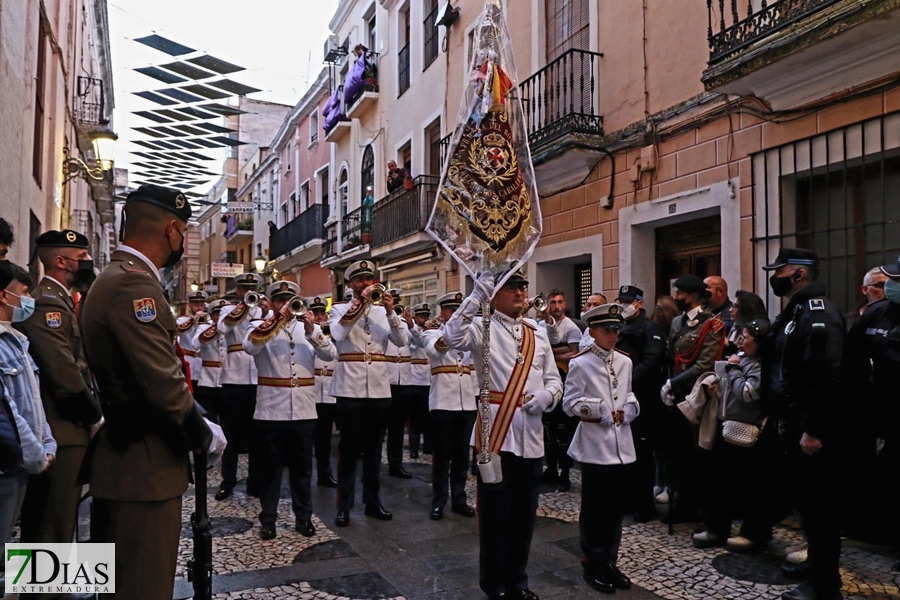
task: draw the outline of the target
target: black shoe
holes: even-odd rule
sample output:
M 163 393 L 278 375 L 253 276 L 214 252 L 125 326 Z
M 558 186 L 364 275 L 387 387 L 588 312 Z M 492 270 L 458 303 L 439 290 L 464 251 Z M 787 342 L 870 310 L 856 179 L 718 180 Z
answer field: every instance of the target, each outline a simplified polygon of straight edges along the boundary
M 260 538 L 263 540 L 270 540 L 276 538 L 276 531 L 275 524 L 263 524 L 260 531 Z
M 557 492 L 569 492 L 571 489 L 571 482 L 567 471 L 559 476 L 557 488 Z
M 407 471 L 401 466 L 390 466 L 389 469 L 389 475 L 393 477 L 404 479 L 412 479 L 412 474 Z
M 349 511 L 345 510 L 339 510 L 335 519 L 335 525 L 338 527 L 344 527 L 348 526 L 350 519 Z
M 295 530 L 305 537 L 311 537 L 316 534 L 316 530 L 314 526 L 311 521 L 312 520 L 308 518 L 304 520 L 296 520 L 295 525 Z
M 336 488 L 338 484 L 337 480 L 331 475 L 317 477 L 317 485 L 321 487 Z
M 443 516 L 443 507 L 434 507 L 431 511 L 430 515 L 430 519 L 436 521 L 441 520 Z
M 602 593 L 611 594 L 615 592 L 616 588 L 612 578 L 612 573 L 608 567 L 595 569 L 585 566 L 583 577 L 586 582 L 594 589 Z
M 229 488 L 220 487 L 214 496 L 215 500 L 220 501 L 224 500 L 228 498 L 233 494 L 233 489 Z
M 538 595 L 528 589 L 523 590 L 519 590 L 510 594 L 507 594 L 507 597 L 514 598 L 520 600 L 539 600 Z
M 809 584 L 804 582 L 794 589 L 782 594 L 782 600 L 843 600 L 843 595 L 839 590 L 834 592 L 833 595 L 829 593 L 825 595 L 817 593 Z
M 451 508 L 452 512 L 459 515 L 470 518 L 476 516 L 476 511 L 472 508 L 466 504 L 460 505 L 453 505 Z
M 558 483 L 559 477 L 558 473 L 555 468 L 547 468 L 541 476 L 540 480 L 540 484 L 555 485 Z
M 504 600 L 510 597 L 504 592 L 494 594 L 490 594 L 488 597 L 489 600 Z
M 626 590 L 630 588 L 632 584 L 631 580 L 615 565 L 610 565 L 609 569 L 611 573 L 611 580 L 616 588 L 622 590 Z
M 811 576 L 811 565 L 808 561 L 798 564 L 793 564 L 789 563 L 781 565 L 781 572 L 786 578 L 798 581 L 805 581 Z
M 365 515 L 384 521 L 388 521 L 392 520 L 392 513 L 386 510 L 380 505 L 373 504 L 371 505 L 367 505 L 364 512 Z
M 418 450 L 410 450 L 409 455 L 411 459 L 417 459 L 419 458 L 419 454 Z

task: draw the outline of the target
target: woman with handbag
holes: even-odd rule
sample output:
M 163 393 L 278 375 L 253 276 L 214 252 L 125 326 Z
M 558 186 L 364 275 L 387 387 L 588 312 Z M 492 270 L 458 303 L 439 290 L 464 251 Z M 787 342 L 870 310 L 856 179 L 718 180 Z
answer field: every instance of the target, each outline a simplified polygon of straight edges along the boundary
M 710 483 L 704 508 L 704 529 L 693 535 L 693 546 L 704 548 L 724 545 L 731 551 L 748 551 L 765 549 L 772 537 L 772 527 L 774 522 L 769 482 L 773 479 L 776 469 L 773 452 L 777 447 L 760 405 L 761 363 L 758 353 L 761 340 L 767 336 L 771 325 L 764 318 L 745 321 L 737 339 L 738 353 L 716 364 L 716 372 L 720 374 L 719 382 L 710 386 L 710 393 L 718 396 L 719 423 L 714 447 L 710 455 Z M 730 536 L 732 519 L 740 515 L 744 517 L 739 536 Z

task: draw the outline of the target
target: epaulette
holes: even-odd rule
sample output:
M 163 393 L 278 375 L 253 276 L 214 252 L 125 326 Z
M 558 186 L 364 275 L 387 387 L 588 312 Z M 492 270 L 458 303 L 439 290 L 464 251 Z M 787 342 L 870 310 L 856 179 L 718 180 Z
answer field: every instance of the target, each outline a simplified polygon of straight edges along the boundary
M 235 325 L 241 322 L 246 317 L 249 312 L 249 310 L 246 304 L 241 301 L 235 308 L 224 317 L 224 321 L 230 325 Z
M 522 321 L 523 325 L 524 325 L 535 331 L 537 330 L 537 326 L 524 319 Z
M 625 356 L 630 358 L 630 354 L 618 348 L 614 348 L 615 351 Z
M 264 321 L 259 325 L 250 331 L 248 336 L 252 343 L 257 344 L 262 344 L 272 339 L 277 333 L 280 327 L 286 320 L 283 314 L 279 312 Z
M 570 359 L 575 358 L 584 354 L 590 351 L 590 346 L 588 347 L 583 349 L 574 354 L 570 357 Z

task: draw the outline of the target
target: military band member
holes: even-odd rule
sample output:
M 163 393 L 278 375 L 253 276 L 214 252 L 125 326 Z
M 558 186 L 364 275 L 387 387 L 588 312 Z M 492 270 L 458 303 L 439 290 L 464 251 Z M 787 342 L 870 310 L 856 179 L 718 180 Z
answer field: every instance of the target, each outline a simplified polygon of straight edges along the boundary
M 208 308 L 209 315 L 206 320 L 197 325 L 194 337 L 191 342 L 193 346 L 199 349 L 201 365 L 197 384 L 194 388 L 195 399 L 201 404 L 210 416 L 211 420 L 218 422 L 218 412 L 221 401 L 221 373 L 227 351 L 224 335 L 218 329 L 218 320 L 222 308 L 229 304 L 225 299 L 218 299 L 209 303 Z
M 616 567 L 621 539 L 623 515 L 629 504 L 630 474 L 636 455 L 631 425 L 641 410 L 631 388 L 632 362 L 628 356 L 615 348 L 619 330 L 623 322 L 619 304 L 605 304 L 587 312 L 584 316 L 594 343 L 570 360 L 563 402 L 565 413 L 581 419 L 569 449 L 569 455 L 582 465 L 582 494 L 579 520 L 581 548 L 584 555 L 584 579 L 596 590 L 606 593 L 631 588 L 631 581 Z
M 492 303 L 495 311 L 491 317 L 490 354 L 490 379 L 492 424 L 490 435 L 490 452 L 500 455 L 503 482 L 486 485 L 478 474 L 478 497 L 480 552 L 480 587 L 490 598 L 509 598 L 536 599 L 537 595 L 529 590 L 526 570 L 535 521 L 544 452 L 542 414 L 553 410 L 562 395 L 562 385 L 546 333 L 531 320 L 520 317 L 525 304 L 528 280 L 517 270 L 495 294 Z M 476 370 L 480 372 L 483 362 L 482 335 L 482 319 L 475 316 L 482 301 L 491 297 L 497 280 L 485 273 L 478 280 L 474 290 L 444 327 L 443 337 L 449 347 L 472 353 Z M 476 423 L 474 439 L 477 453 L 480 448 L 480 426 Z
M 299 297 L 300 287 L 294 282 L 280 281 L 267 286 L 266 295 L 272 301 L 274 313 L 264 320 L 253 320 L 243 344 L 244 350 L 254 358 L 258 372 L 257 395 L 254 423 L 259 440 L 261 527 L 260 537 L 265 541 L 276 537 L 275 523 L 281 490 L 282 471 L 287 467 L 288 471 L 296 531 L 309 538 L 316 533 L 311 520 L 313 509 L 311 497 L 312 450 L 316 424 L 315 363 L 317 357 L 325 361 L 334 360 L 336 355 L 334 346 L 315 323 L 311 310 L 295 315 L 291 302 Z
M 426 329 L 422 335 L 430 362 L 431 383 L 428 398 L 434 438 L 434 447 L 432 481 L 432 507 L 430 515 L 431 520 L 441 520 L 449 496 L 452 512 L 467 517 L 475 517 L 475 511 L 468 505 L 465 487 L 469 465 L 470 440 L 476 417 L 476 389 L 471 375 L 473 368 L 470 352 L 450 348 L 442 338 L 442 327 L 433 329 Z M 463 297 L 460 292 L 451 292 L 438 299 L 439 315 L 442 322 L 446 323 L 461 304 Z
M 321 487 L 337 488 L 337 484 L 331 464 L 332 433 L 335 425 L 338 421 L 336 398 L 330 394 L 331 382 L 335 365 L 335 360 L 324 360 L 316 356 L 315 370 L 316 404 L 317 417 L 314 448 L 317 465 L 317 485 Z M 310 309 L 313 313 L 315 321 L 327 338 L 331 339 L 330 329 L 327 320 L 327 304 L 317 295 L 310 304 Z
M 410 345 L 397 346 L 389 340 L 385 353 L 387 374 L 391 392 L 391 402 L 388 418 L 387 443 L 387 454 L 390 476 L 408 480 L 413 476 L 402 466 L 402 452 L 404 432 L 407 422 L 411 424 L 412 396 L 409 386 L 410 372 Z M 401 307 L 400 289 L 388 289 L 386 294 L 392 297 L 396 313 Z M 407 321 L 401 318 L 399 322 L 409 340 L 409 326 Z M 412 457 L 413 443 L 412 428 L 410 424 L 410 456 Z
M 199 290 L 195 292 L 191 292 L 187 295 L 189 314 L 177 318 L 176 323 L 179 343 L 190 371 L 192 384 L 192 389 L 196 389 L 201 371 L 201 361 L 199 349 L 194 343 L 194 338 L 199 324 L 208 319 L 207 308 L 208 295 L 205 291 Z
M 409 435 L 410 458 L 418 458 L 421 438 L 421 449 L 423 453 L 430 454 L 432 450 L 431 429 L 428 404 L 429 390 L 431 381 L 430 366 L 422 336 L 431 315 L 431 307 L 426 303 L 419 303 L 405 313 L 404 319 L 408 327 L 410 343 L 408 347 L 410 358 L 409 363 L 407 389 L 410 400 Z
M 215 451 L 224 440 L 218 427 L 205 421 L 190 392 L 174 347 L 176 324 L 160 281 L 159 270 L 176 264 L 181 257 L 191 207 L 179 191 L 146 184 L 129 194 L 124 209 L 123 240 L 88 293 L 81 311 L 81 329 L 88 362 L 97 379 L 106 422 L 93 439 L 86 460 L 93 505 L 92 529 L 97 541 L 116 544 L 116 598 L 172 598 L 182 517 L 182 498 L 189 481 L 188 450 Z
M 363 499 L 366 515 L 383 520 L 391 520 L 393 515 L 382 507 L 379 494 L 381 454 L 390 402 L 390 388 L 387 377 L 385 355 L 388 339 L 398 346 L 405 346 L 408 342 L 406 331 L 394 311 L 393 298 L 388 294 L 384 294 L 382 307 L 370 302 L 371 286 L 376 283 L 373 264 L 369 261 L 357 261 L 346 269 L 344 276 L 354 294 L 353 302 L 333 305 L 329 319 L 330 330 L 339 355 L 332 382 L 331 394 L 336 397 L 341 424 L 339 447 L 337 509 L 336 526 L 347 526 L 355 499 L 356 464 L 359 456 L 363 456 Z
M 73 539 L 80 488 L 76 486 L 77 475 L 88 443 L 91 426 L 102 418 L 84 351 L 71 289 L 83 289 L 94 278 L 93 263 L 88 251 L 88 238 L 72 230 L 52 231 L 43 232 L 35 241 L 37 255 L 44 269 L 44 276 L 34 291 L 35 311 L 32 317 L 14 326 L 30 340 L 29 352 L 40 370 L 41 397 L 48 422 L 58 445 L 54 467 L 39 475 L 30 476 L 21 516 L 21 540 L 28 543 L 68 543 Z
M 247 293 L 256 291 L 261 282 L 261 276 L 247 272 L 236 277 L 236 294 L 239 302 L 222 308 L 217 325 L 220 332 L 224 335 L 227 351 L 221 374 L 222 385 L 219 418 L 228 442 L 222 461 L 222 480 L 215 496 L 216 500 L 224 500 L 231 496 L 237 481 L 237 467 L 239 454 L 251 452 L 253 441 L 252 424 L 256 401 L 257 370 L 254 360 L 243 350 L 243 342 L 249 329 L 251 320 L 262 318 L 265 314 L 260 306 L 250 307 L 243 301 Z M 255 475 L 255 469 L 251 468 L 248 474 L 248 493 L 253 494 L 251 475 Z M 252 456 L 249 462 L 257 464 Z

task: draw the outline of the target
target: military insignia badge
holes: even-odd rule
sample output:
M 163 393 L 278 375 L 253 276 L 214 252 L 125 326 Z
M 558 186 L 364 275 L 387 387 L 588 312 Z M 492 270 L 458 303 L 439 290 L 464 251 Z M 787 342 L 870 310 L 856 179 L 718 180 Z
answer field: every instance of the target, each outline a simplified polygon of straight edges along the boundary
M 49 312 L 45 314 L 45 318 L 47 326 L 51 328 L 59 328 L 61 325 L 61 312 Z
M 70 231 L 66 233 L 66 239 L 69 243 L 73 243 L 76 241 L 77 237 L 75 233 L 71 231 Z
M 289 286 L 287 282 L 283 282 L 280 286 L 280 290 L 281 292 L 285 292 L 289 291 Z
M 461 301 L 463 297 L 461 293 L 457 293 L 455 296 L 455 298 L 457 301 Z
M 183 209 L 186 203 L 186 199 L 184 195 L 182 194 L 178 194 L 175 198 L 175 205 L 176 209 L 180 210 Z
M 365 269 L 368 268 L 368 265 L 366 261 L 361 261 L 359 265 L 360 270 L 361 269 Z
M 154 298 L 143 298 L 141 299 L 133 300 L 134 313 L 137 320 L 144 323 L 155 321 L 157 314 Z
M 610 316 L 614 316 L 612 317 L 618 316 L 618 314 L 619 310 L 617 306 L 614 305 L 610 307 L 608 312 Z
M 810 310 L 825 310 L 824 300 L 820 298 L 815 299 L 809 299 L 809 306 Z
M 581 416 L 585 418 L 590 417 L 591 413 L 591 410 L 589 406 L 585 404 L 582 404 L 580 411 Z

